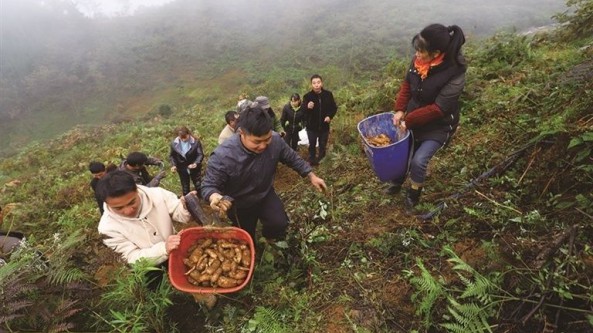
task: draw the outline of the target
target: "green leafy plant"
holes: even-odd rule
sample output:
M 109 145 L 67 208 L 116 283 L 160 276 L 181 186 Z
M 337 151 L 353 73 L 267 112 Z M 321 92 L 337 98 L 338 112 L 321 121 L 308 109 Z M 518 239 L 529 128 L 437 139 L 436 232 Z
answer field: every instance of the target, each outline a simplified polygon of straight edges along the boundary
M 154 291 L 149 290 L 146 273 L 152 270 L 159 270 L 145 260 L 141 260 L 132 266 L 131 270 L 123 266 L 115 276 L 119 276 L 112 289 L 102 294 L 102 306 L 108 310 L 107 314 L 94 313 L 98 321 L 97 325 L 106 324 L 112 332 L 145 332 L 149 329 L 158 332 L 176 332 L 176 328 L 167 320 L 166 309 L 172 304 L 170 297 L 172 291 L 170 284 L 165 281 L 159 284 L 158 288 Z
M 80 270 L 74 269 L 69 265 L 65 267 L 60 266 L 60 260 L 67 257 L 68 249 L 73 247 L 73 243 L 65 242 L 61 248 L 57 241 L 52 244 L 52 255 L 48 261 L 47 257 L 48 253 L 43 253 L 38 250 L 36 245 L 29 240 L 24 239 L 12 254 L 7 262 L 0 266 L 0 322 L 0 326 L 12 331 L 11 327 L 27 328 L 36 330 L 42 329 L 46 332 L 65 332 L 75 327 L 71 318 L 80 311 L 78 301 L 72 298 L 72 294 L 79 291 L 79 286 L 71 282 L 80 281 L 84 275 Z
M 498 282 L 495 277 L 486 277 L 478 272 L 458 257 L 450 247 L 444 247 L 443 252 L 449 257 L 447 261 L 452 264 L 452 268 L 462 285 L 462 289 L 458 289 L 455 285 L 450 285 L 442 278 L 435 278 L 424 265 L 421 259 L 417 258 L 417 265 L 421 274 L 411 276 L 410 281 L 417 290 L 414 297 L 421 300 L 416 312 L 422 316 L 426 327 L 436 324 L 445 328 L 450 332 L 493 332 L 488 321 L 497 313 L 498 305 L 494 300 L 494 293 L 498 292 Z M 443 322 L 436 320 L 433 312 L 437 304 L 446 300 L 447 306 L 447 312 L 442 313 Z

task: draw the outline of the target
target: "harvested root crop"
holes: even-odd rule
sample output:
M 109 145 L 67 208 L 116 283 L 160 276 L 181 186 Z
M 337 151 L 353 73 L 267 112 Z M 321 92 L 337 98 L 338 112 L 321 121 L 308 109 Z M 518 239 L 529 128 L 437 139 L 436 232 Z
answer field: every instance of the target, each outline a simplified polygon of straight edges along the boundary
M 376 136 L 369 136 L 365 138 L 370 145 L 378 147 L 386 146 L 392 143 L 391 138 L 387 135 L 382 133 Z
M 238 240 L 232 239 L 225 239 L 203 238 L 197 240 L 188 250 L 187 257 L 183 259 L 183 262 L 188 268 L 185 275 L 191 284 L 202 287 L 221 288 L 232 288 L 242 284 L 247 277 L 251 267 L 251 252 L 247 244 Z

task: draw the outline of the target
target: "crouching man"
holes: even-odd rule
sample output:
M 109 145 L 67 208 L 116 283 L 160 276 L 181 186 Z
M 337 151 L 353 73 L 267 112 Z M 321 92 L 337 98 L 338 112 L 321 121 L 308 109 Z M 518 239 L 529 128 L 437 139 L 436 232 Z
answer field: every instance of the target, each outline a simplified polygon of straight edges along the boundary
M 156 266 L 165 269 L 167 268 L 169 253 L 180 245 L 180 236 L 175 234 L 173 221 L 185 223 L 191 219 L 191 215 L 185 207 L 183 196 L 180 200 L 174 193 L 159 187 L 147 187 L 136 184 L 133 176 L 125 171 L 117 170 L 105 175 L 99 182 L 97 188 L 98 194 L 104 201 L 104 212 L 100 220 L 98 228 L 99 233 L 104 236 L 104 244 L 120 254 L 129 265 L 144 257 Z M 150 290 L 155 290 L 161 282 L 164 270 L 155 270 L 148 273 Z

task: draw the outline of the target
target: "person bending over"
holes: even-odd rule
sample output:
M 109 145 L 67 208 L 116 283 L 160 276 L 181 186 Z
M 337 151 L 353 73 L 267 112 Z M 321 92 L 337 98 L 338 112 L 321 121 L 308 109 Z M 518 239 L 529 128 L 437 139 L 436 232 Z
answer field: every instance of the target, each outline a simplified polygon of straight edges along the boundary
M 184 204 L 184 197 L 178 198 L 176 194 L 159 187 L 148 187 L 136 184 L 133 176 L 126 171 L 116 170 L 105 175 L 98 183 L 97 190 L 100 196 L 104 201 L 104 211 L 98 226 L 98 231 L 104 238 L 104 244 L 119 254 L 130 265 L 143 258 L 149 261 L 156 266 L 166 269 L 169 253 L 180 245 L 180 236 L 175 234 L 173 221 L 185 223 L 191 220 L 191 216 Z M 163 270 L 148 271 L 150 289 L 155 290 L 162 278 Z
M 282 202 L 276 193 L 273 186 L 274 178 L 279 162 L 288 166 L 294 170 L 302 177 L 308 177 L 312 185 L 320 191 L 325 190 L 326 186 L 324 180 L 316 176 L 309 165 L 293 150 L 288 146 L 278 133 L 273 131 L 273 121 L 269 114 L 260 107 L 256 105 L 249 108 L 240 115 L 239 122 L 238 135 L 233 136 L 217 147 L 209 158 L 201 190 L 202 197 L 209 202 L 213 209 L 227 214 L 233 224 L 245 230 L 255 239 L 256 224 L 259 220 L 262 224 L 262 235 L 266 238 L 272 240 L 284 239 L 289 221 Z

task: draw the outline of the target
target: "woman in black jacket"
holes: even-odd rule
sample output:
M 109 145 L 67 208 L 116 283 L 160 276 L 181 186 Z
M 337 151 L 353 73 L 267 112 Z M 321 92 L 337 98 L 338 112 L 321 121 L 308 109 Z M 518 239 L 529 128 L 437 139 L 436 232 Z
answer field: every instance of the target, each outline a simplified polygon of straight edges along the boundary
M 456 25 L 446 27 L 441 24 L 431 24 L 425 28 L 411 40 L 416 51 L 401 87 L 395 103 L 395 114 L 392 122 L 403 131 L 410 129 L 413 136 L 413 153 L 409 173 L 411 183 L 405 201 L 406 210 L 410 212 L 419 201 L 426 175 L 426 171 L 429 161 L 439 149 L 447 144 L 458 126 L 460 109 L 459 99 L 465 84 L 466 62 L 460 50 L 465 41 L 463 31 Z M 387 191 L 391 195 L 399 192 L 405 177 L 394 180 Z
M 297 151 L 299 138 L 299 133 L 302 129 L 303 113 L 300 109 L 301 105 L 301 99 L 299 93 L 294 93 L 291 97 L 289 103 L 285 104 L 283 108 L 281 117 L 280 121 L 283 128 L 285 132 L 284 140 L 293 150 Z
M 170 161 L 172 165 L 171 171 L 178 173 L 182 187 L 182 192 L 184 196 L 190 192 L 190 178 L 194 185 L 195 190 L 199 192 L 200 184 L 202 163 L 204 156 L 202 146 L 199 140 L 193 136 L 192 136 L 190 131 L 186 126 L 177 127 L 177 136 L 172 142 L 170 148 Z

